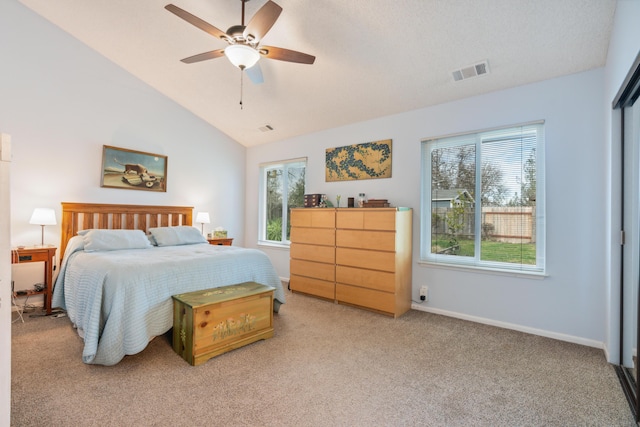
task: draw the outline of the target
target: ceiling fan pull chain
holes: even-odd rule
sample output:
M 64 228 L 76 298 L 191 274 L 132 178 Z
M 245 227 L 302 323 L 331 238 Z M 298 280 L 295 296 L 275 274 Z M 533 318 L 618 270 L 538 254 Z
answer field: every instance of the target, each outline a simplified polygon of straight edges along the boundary
M 240 86 L 240 107 L 242 111 L 243 109 L 243 71 L 241 68 L 240 73 L 241 77 Z

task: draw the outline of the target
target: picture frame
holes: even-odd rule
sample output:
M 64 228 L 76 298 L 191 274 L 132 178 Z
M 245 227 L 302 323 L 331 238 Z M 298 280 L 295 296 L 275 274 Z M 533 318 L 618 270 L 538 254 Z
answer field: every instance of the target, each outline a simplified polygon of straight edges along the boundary
M 101 187 L 160 192 L 166 192 L 167 176 L 167 156 L 117 147 L 104 145 L 103 148 L 101 178 Z
M 328 182 L 387 178 L 391 178 L 392 166 L 392 139 L 383 140 L 327 149 L 325 151 L 325 181 Z

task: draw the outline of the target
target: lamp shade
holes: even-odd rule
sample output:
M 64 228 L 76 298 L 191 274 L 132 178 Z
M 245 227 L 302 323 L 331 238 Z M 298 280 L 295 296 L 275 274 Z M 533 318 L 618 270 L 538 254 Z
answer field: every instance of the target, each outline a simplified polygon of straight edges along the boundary
M 259 52 L 255 49 L 243 44 L 235 44 L 227 47 L 224 51 L 225 54 L 231 63 L 242 70 L 250 68 L 257 63 L 260 58 Z
M 210 219 L 209 214 L 208 212 L 198 212 L 196 216 L 196 222 L 204 224 L 205 223 L 210 223 Z
M 54 209 L 48 208 L 35 208 L 29 222 L 30 224 L 39 225 L 56 225 L 57 223 Z

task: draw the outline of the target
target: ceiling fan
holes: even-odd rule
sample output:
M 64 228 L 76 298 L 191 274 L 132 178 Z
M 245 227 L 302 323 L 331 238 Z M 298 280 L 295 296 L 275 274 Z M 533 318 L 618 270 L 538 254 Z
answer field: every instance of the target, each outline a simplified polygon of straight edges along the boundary
M 168 4 L 164 8 L 207 33 L 228 43 L 228 47 L 199 54 L 182 59 L 181 61 L 188 64 L 226 56 L 232 64 L 244 71 L 254 83 L 263 83 L 263 78 L 258 62 L 261 56 L 271 59 L 304 64 L 314 64 L 315 56 L 283 48 L 263 45 L 260 44 L 261 40 L 272 27 L 282 11 L 282 7 L 270 0 L 258 10 L 245 27 L 245 3 L 250 0 L 240 0 L 242 4 L 241 24 L 232 26 L 225 32 L 184 10 L 172 4 Z

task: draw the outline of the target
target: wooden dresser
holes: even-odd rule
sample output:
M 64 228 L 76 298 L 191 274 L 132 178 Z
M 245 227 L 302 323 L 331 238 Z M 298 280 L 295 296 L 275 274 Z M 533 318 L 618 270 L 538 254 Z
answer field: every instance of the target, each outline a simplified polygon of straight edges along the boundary
M 292 209 L 291 220 L 291 289 L 295 292 L 301 292 L 397 317 L 409 310 L 411 305 L 412 264 L 412 210 L 408 208 L 341 208 L 333 209 Z M 313 221 L 314 216 L 322 217 L 323 221 Z
M 292 291 L 304 293 L 335 301 L 335 209 L 326 208 L 299 208 L 291 210 L 290 255 L 290 287 Z

